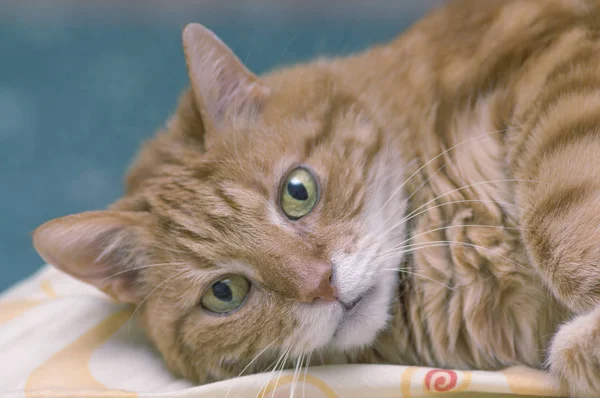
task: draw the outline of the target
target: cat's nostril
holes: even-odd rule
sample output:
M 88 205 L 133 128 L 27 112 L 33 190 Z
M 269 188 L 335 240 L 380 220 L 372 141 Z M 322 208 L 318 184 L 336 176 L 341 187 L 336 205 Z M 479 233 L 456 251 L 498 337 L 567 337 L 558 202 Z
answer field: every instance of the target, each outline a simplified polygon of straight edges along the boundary
M 319 299 L 329 302 L 337 300 L 337 290 L 332 282 L 332 277 L 331 275 L 327 278 L 322 280 L 318 288 L 314 293 L 314 297 L 313 301 Z
M 305 302 L 310 303 L 318 299 L 329 302 L 337 300 L 337 290 L 335 286 L 332 267 L 330 264 L 320 264 L 312 269 L 312 277 L 306 280 L 306 284 L 300 293 L 298 298 L 300 302 Z

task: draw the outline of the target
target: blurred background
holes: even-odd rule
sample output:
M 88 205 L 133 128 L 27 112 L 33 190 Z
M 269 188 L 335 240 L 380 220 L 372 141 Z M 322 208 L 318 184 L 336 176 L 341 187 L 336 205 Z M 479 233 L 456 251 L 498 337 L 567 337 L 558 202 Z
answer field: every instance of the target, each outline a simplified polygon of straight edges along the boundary
M 0 0 L 0 291 L 33 273 L 43 264 L 31 245 L 31 232 L 42 222 L 71 213 L 104 208 L 121 195 L 124 172 L 142 142 L 150 137 L 174 109 L 179 94 L 188 83 L 179 35 L 186 22 L 199 22 L 214 30 L 255 73 L 264 73 L 274 68 L 324 55 L 347 54 L 393 38 L 436 4 L 439 0 L 320 0 L 194 0 Z

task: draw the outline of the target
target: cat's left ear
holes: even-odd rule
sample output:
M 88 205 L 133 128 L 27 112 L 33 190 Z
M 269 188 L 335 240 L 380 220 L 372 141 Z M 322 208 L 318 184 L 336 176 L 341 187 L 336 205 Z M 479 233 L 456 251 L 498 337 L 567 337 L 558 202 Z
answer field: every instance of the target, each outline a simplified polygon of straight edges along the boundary
M 110 211 L 94 211 L 61 217 L 47 222 L 36 229 L 33 235 L 34 246 L 44 260 L 66 273 L 86 283 L 93 285 L 115 299 L 123 302 L 140 303 L 142 298 L 138 290 L 138 270 L 146 263 L 146 253 L 149 246 L 148 226 L 150 217 L 148 213 L 140 212 Z
M 204 123 L 207 129 L 222 129 L 233 118 L 243 114 L 249 117 L 256 116 L 261 104 L 269 94 L 269 89 L 258 77 L 248 70 L 229 48 L 210 30 L 199 24 L 188 24 L 183 31 L 183 43 L 191 86 Z

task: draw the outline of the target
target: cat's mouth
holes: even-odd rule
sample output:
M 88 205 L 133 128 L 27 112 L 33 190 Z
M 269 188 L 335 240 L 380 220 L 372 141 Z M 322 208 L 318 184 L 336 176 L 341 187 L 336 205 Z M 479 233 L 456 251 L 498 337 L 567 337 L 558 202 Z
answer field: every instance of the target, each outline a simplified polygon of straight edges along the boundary
M 358 307 L 360 303 L 368 302 L 369 297 L 373 295 L 374 291 L 376 290 L 375 286 L 372 286 L 362 294 L 355 298 L 351 301 L 339 301 L 342 307 L 343 311 L 343 316 L 336 329 L 333 335 L 333 338 L 338 338 L 340 332 L 344 327 L 346 322 L 350 320 L 355 318 L 355 314 L 353 314 L 353 310 Z
M 375 290 L 375 286 L 372 286 L 367 290 L 363 293 L 351 301 L 347 301 L 345 302 L 340 300 L 341 305 L 344 310 L 344 312 L 348 312 L 352 310 L 356 307 L 363 301 L 371 295 L 372 295 Z
M 335 327 L 328 343 L 337 349 L 345 350 L 358 348 L 372 343 L 376 337 L 378 331 L 385 327 L 389 317 L 389 306 L 395 291 L 396 281 L 388 276 L 381 275 L 378 279 L 365 290 L 358 292 L 354 290 L 353 295 L 348 294 L 339 301 L 338 314 L 335 318 Z
M 360 296 L 351 302 L 343 303 L 345 302 L 340 302 L 343 308 L 346 312 L 351 310 L 356 307 L 356 306 L 364 297 L 364 295 L 363 295 L 361 296 Z

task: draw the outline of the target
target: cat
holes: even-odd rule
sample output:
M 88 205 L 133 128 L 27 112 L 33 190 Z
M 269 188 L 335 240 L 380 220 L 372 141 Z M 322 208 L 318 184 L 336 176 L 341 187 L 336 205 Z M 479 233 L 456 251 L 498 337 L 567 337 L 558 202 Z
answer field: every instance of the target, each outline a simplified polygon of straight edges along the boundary
M 122 301 L 136 304 L 142 325 L 172 371 L 200 384 L 280 367 L 348 363 L 380 363 L 491 370 L 520 364 L 549 370 L 567 395 L 596 396 L 600 395 L 600 165 L 600 2 L 589 0 L 454 0 L 434 10 L 393 41 L 350 56 L 328 58 L 282 68 L 259 78 L 247 69 L 223 42 L 201 24 L 189 24 L 183 31 L 183 44 L 190 82 L 167 126 L 144 146 L 128 173 L 125 195 L 105 211 L 86 212 L 52 220 L 37 228 L 32 239 L 38 252 L 49 263 Z

